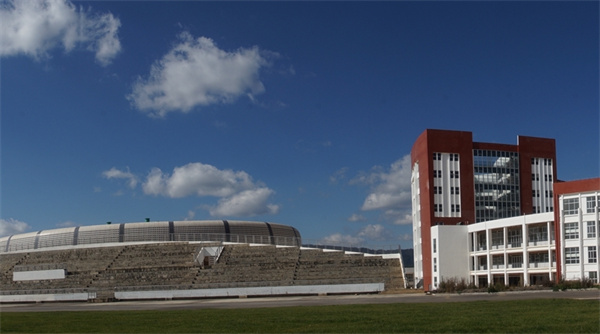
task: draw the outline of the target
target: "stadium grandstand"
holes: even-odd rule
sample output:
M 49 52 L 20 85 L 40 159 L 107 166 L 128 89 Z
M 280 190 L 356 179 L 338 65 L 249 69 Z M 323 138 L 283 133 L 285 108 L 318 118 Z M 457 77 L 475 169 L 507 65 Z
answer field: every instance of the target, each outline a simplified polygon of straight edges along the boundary
M 406 288 L 401 253 L 376 254 L 302 246 L 301 236 L 297 229 L 286 225 L 264 222 L 216 220 L 212 221 L 176 221 L 124 223 L 74 227 L 40 231 L 4 237 L 0 239 L 0 302 L 91 301 L 232 297 L 291 295 L 378 293 Z

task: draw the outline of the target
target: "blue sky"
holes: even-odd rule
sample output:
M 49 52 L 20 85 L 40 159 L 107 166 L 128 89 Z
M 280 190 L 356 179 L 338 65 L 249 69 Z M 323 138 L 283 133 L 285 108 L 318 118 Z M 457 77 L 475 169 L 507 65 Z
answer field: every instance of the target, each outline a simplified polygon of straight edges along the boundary
M 217 219 L 270 221 L 298 227 L 304 238 L 334 242 L 412 246 L 410 219 L 410 151 L 415 138 L 427 128 L 473 131 L 474 141 L 516 144 L 518 135 L 556 138 L 558 178 L 566 181 L 599 176 L 599 2 L 257 2 L 73 2 L 69 1 L 2 2 L 0 11 L 1 109 L 1 235 L 79 225 L 154 220 Z

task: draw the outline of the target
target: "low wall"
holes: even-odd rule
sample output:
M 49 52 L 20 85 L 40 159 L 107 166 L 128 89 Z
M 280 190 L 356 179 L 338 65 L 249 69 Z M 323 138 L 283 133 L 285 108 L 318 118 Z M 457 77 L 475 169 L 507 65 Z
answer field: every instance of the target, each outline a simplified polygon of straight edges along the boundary
M 286 295 L 304 295 L 329 294 L 377 293 L 384 291 L 384 283 L 369 283 L 367 284 L 354 284 L 320 285 L 288 286 L 260 287 L 251 287 L 208 289 L 178 290 L 144 291 L 120 291 L 115 292 L 115 299 L 122 300 L 161 299 L 194 298 L 236 297 L 257 296 Z
M 193 298 L 241 297 L 256 296 L 306 295 L 341 294 L 370 293 L 378 293 L 384 291 L 384 283 L 369 283 L 365 284 L 310 285 L 292 286 L 256 287 L 223 288 L 209 289 L 169 290 L 145 291 L 118 291 L 113 294 L 116 300 L 155 300 Z M 30 294 L 0 295 L 0 303 L 56 302 L 75 301 L 87 301 L 96 298 L 96 292 L 83 292 L 81 293 Z
M 39 302 L 55 302 L 78 301 L 85 301 L 96 298 L 96 293 L 90 293 L 84 292 L 82 293 L 75 293 L 53 294 L 40 294 L 18 295 L 0 295 L 0 303 L 16 303 Z
M 13 272 L 13 281 L 41 280 L 60 279 L 65 279 L 66 275 L 66 269 L 55 269 L 53 270 L 41 270 L 25 271 Z

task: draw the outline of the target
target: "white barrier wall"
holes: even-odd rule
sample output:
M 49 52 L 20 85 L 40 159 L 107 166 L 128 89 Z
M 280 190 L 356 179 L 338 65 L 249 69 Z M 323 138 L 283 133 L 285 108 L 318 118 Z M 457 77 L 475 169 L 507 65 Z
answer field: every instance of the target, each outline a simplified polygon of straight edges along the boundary
M 287 295 L 303 295 L 326 294 L 371 293 L 382 292 L 384 289 L 384 283 L 370 283 L 366 284 L 355 284 L 321 285 L 289 286 L 259 287 L 233 288 L 211 289 L 177 290 L 149 291 L 120 291 L 115 292 L 115 298 L 120 300 L 159 299 L 192 298 L 202 298 L 252 296 Z
M 43 270 L 27 271 L 13 272 L 13 281 L 41 280 L 62 279 L 66 277 L 66 269 L 54 269 L 52 270 Z

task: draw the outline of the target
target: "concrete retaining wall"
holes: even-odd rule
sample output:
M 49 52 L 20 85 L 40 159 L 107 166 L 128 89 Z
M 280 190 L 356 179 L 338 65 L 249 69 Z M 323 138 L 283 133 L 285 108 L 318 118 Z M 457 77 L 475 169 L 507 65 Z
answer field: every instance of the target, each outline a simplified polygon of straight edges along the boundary
M 86 301 L 89 299 L 94 299 L 97 295 L 94 293 L 89 293 L 86 292 L 82 293 L 53 294 L 40 294 L 18 295 L 0 295 L 0 303 L 14 303 L 37 302 L 52 302 L 75 301 Z
M 368 284 L 355 284 L 321 285 L 289 286 L 259 287 L 233 288 L 211 289 L 177 290 L 149 291 L 129 291 L 115 292 L 115 298 L 119 300 L 161 299 L 194 298 L 236 297 L 257 296 L 284 295 L 305 295 L 328 294 L 376 293 L 384 291 L 384 283 L 370 283 Z

